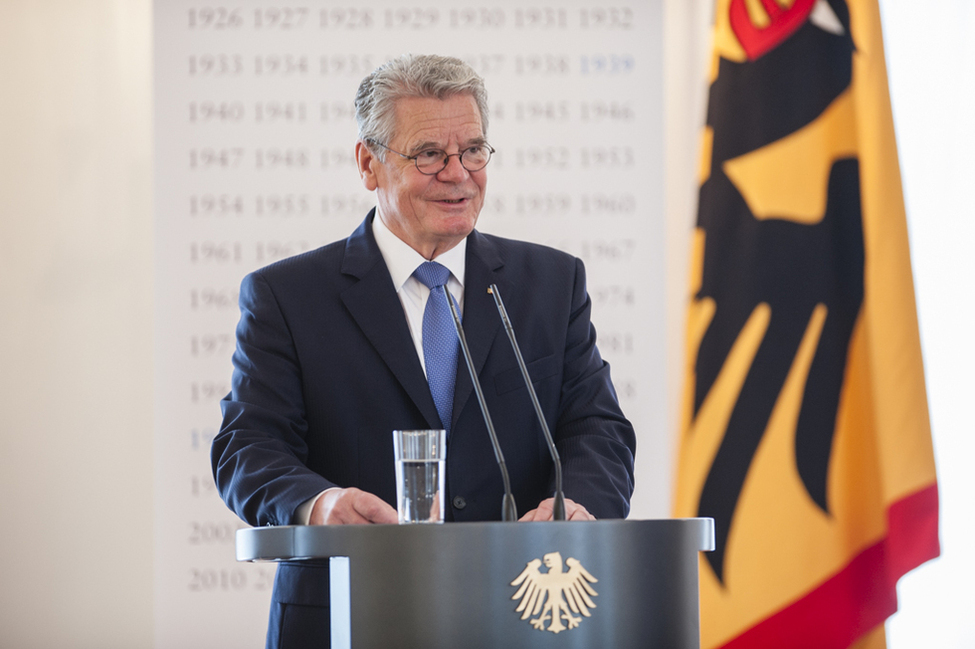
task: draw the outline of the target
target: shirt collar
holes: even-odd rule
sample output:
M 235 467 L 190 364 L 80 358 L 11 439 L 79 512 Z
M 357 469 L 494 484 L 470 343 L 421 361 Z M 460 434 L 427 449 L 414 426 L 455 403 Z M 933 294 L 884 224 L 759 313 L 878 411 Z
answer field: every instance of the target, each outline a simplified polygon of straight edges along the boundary
M 377 210 L 372 226 L 374 237 L 388 269 L 395 288 L 398 293 L 419 265 L 427 260 L 405 242 L 392 233 L 380 217 Z M 466 263 L 466 252 L 467 238 L 465 237 L 459 244 L 438 256 L 433 260 L 447 267 L 456 281 L 463 286 Z

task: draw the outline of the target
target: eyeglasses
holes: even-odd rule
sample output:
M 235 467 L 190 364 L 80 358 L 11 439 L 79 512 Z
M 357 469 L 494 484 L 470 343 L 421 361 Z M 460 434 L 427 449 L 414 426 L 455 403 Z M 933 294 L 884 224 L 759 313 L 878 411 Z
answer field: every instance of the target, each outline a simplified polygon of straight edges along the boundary
M 446 168 L 450 157 L 457 156 L 462 166 L 469 172 L 475 172 L 484 168 L 489 162 L 495 150 L 486 143 L 469 147 L 459 153 L 449 154 L 442 150 L 436 149 L 428 149 L 421 151 L 415 155 L 410 156 L 394 150 L 376 140 L 368 140 L 373 143 L 408 160 L 412 160 L 420 173 L 427 175 L 436 175 Z

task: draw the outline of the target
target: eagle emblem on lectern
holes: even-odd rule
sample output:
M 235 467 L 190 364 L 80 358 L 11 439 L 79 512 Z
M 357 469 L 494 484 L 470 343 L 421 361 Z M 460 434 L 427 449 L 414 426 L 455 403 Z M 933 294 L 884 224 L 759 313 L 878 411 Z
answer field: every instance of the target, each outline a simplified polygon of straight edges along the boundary
M 521 620 L 540 614 L 537 618 L 529 620 L 533 627 L 541 631 L 546 630 L 556 633 L 579 626 L 581 619 L 572 613 L 580 614 L 585 617 L 591 617 L 590 609 L 597 607 L 591 598 L 598 595 L 590 584 L 598 581 L 582 565 L 578 560 L 570 557 L 564 561 L 570 569 L 563 573 L 563 561 L 560 552 L 544 554 L 543 560 L 535 559 L 529 562 L 524 570 L 510 585 L 520 587 L 511 599 L 521 600 L 515 611 L 522 613 Z M 548 573 L 542 573 L 539 568 L 543 561 L 548 569 Z M 546 629 L 545 622 L 550 622 Z

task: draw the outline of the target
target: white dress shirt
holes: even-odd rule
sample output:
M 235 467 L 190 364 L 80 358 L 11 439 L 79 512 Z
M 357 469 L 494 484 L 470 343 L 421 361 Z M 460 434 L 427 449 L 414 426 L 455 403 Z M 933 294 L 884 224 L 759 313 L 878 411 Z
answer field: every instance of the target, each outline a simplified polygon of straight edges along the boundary
M 422 342 L 422 328 L 423 316 L 430 289 L 412 275 L 419 266 L 426 261 L 420 254 L 390 231 L 377 214 L 373 222 L 373 234 L 390 274 L 392 281 L 404 310 L 421 365 L 426 373 Z M 466 266 L 466 246 L 466 237 L 458 245 L 433 259 L 451 271 L 446 287 L 459 305 L 461 314 L 463 314 L 464 296 L 463 280 Z

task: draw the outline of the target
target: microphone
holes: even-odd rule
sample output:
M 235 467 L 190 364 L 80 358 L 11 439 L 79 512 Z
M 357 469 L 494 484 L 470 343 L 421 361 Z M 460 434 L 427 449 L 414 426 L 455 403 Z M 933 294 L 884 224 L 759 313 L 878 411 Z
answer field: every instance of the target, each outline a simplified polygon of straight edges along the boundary
M 464 356 L 478 401 L 491 441 L 494 452 L 501 471 L 505 493 L 503 498 L 502 509 L 502 520 L 508 522 L 514 522 L 518 520 L 516 504 L 511 490 L 509 476 L 503 454 L 484 397 L 482 388 L 476 373 L 470 351 L 454 301 L 445 284 L 443 290 L 453 318 L 455 328 Z
M 564 496 L 562 482 L 562 470 L 560 457 L 549 428 L 543 414 L 513 329 L 496 284 L 492 284 L 488 290 L 493 297 L 502 320 L 534 407 L 548 446 L 554 464 L 555 474 L 555 491 L 553 507 L 553 521 L 566 521 Z

